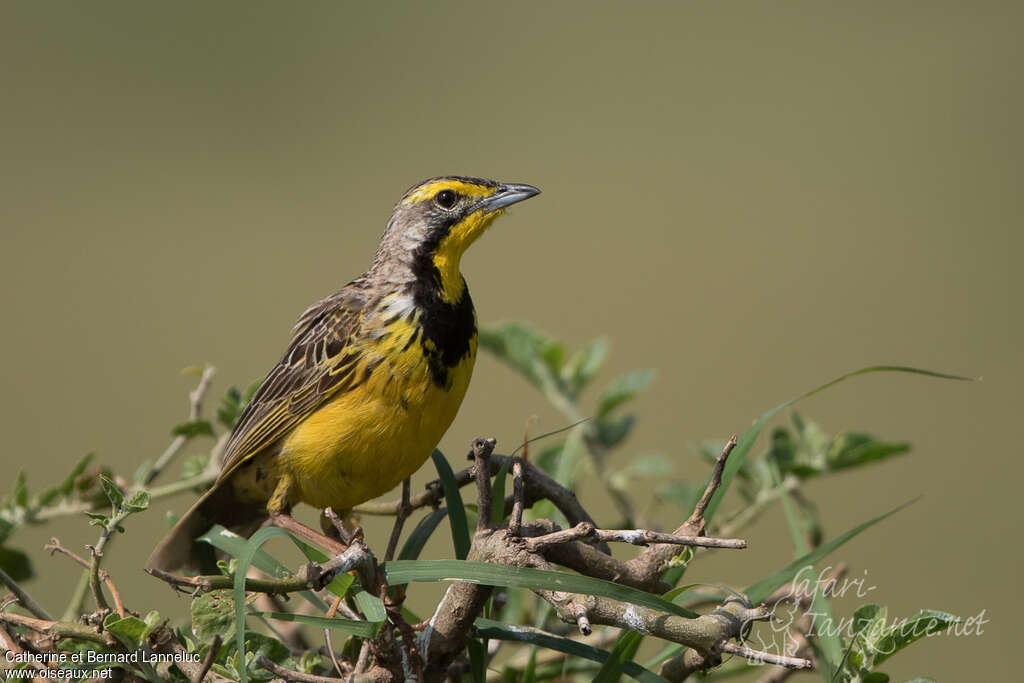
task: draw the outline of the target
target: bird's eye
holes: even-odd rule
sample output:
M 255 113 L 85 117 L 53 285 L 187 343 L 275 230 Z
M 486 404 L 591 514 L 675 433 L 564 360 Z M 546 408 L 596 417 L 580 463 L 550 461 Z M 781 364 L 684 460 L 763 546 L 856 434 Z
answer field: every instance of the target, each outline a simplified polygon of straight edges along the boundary
M 453 190 L 448 189 L 438 192 L 435 196 L 434 200 L 437 205 L 443 209 L 448 210 L 452 209 L 457 204 L 458 196 Z

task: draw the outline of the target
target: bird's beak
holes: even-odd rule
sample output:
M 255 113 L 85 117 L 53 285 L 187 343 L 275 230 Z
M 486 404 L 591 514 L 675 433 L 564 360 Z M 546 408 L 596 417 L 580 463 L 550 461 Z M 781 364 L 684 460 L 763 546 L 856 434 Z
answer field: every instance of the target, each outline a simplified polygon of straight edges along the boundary
M 541 192 L 538 188 L 525 184 L 501 184 L 494 193 L 480 202 L 479 207 L 486 213 L 490 213 L 501 209 L 534 196 Z

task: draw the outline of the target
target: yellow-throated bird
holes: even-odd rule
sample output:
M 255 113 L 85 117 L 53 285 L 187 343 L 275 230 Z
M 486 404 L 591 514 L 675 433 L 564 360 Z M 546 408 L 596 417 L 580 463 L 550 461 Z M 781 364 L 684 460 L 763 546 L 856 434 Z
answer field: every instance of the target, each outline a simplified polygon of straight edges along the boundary
M 192 506 L 150 556 L 148 567 L 172 571 L 191 559 L 194 539 L 215 523 L 248 531 L 266 520 L 317 541 L 323 537 L 290 518 L 291 507 L 301 501 L 317 508 L 349 509 L 389 490 L 422 466 L 452 422 L 467 390 L 477 350 L 476 315 L 459 263 L 464 252 L 508 206 L 538 194 L 538 188 L 523 184 L 505 184 L 478 178 L 449 176 L 427 180 L 411 188 L 395 206 L 370 269 L 339 291 L 314 304 L 298 319 L 290 345 L 247 405 L 225 447 L 223 468 L 214 486 Z

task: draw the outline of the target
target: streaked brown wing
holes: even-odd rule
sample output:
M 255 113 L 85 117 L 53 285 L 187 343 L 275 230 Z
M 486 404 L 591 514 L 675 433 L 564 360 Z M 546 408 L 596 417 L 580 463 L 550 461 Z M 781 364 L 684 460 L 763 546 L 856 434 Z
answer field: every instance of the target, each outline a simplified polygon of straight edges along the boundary
M 241 463 L 280 438 L 309 415 L 334 393 L 355 368 L 357 356 L 348 352 L 358 331 L 362 313 L 367 304 L 366 293 L 354 283 L 305 310 L 295 326 L 292 339 L 283 357 L 269 373 L 242 414 L 226 446 L 220 478 L 224 478 Z

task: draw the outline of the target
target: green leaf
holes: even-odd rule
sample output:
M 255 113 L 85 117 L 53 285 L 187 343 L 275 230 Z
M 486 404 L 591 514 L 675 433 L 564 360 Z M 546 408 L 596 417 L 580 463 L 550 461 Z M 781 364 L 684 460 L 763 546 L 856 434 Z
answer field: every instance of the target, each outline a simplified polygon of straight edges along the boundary
M 634 631 L 625 630 L 620 633 L 610 654 L 593 680 L 594 683 L 617 683 L 620 679 L 625 663 L 632 661 L 643 639 L 643 635 Z
M 791 580 L 805 567 L 813 565 L 857 535 L 868 528 L 894 514 L 917 500 L 915 499 L 902 504 L 887 512 L 863 523 L 851 529 L 832 540 L 825 543 L 761 580 L 753 584 L 743 591 L 754 605 L 760 603 L 780 587 Z
M 338 618 L 329 618 L 309 615 L 280 612 L 252 612 L 253 615 L 281 621 L 287 621 L 336 630 L 359 637 L 372 638 L 378 635 L 384 623 L 383 621 L 366 621 Z
M 105 474 L 100 474 L 100 480 L 101 486 L 106 496 L 110 502 L 114 510 L 120 510 L 124 504 L 125 500 L 124 495 L 117 485 L 113 481 L 112 479 Z
M 419 560 L 415 561 L 397 561 L 385 563 L 382 568 L 390 585 L 414 582 L 462 581 L 484 585 L 526 588 L 533 590 L 549 590 L 606 597 L 689 618 L 696 618 L 697 614 L 658 596 L 623 585 L 595 578 L 559 572 L 486 563 L 454 560 Z
M 595 437 L 605 448 L 610 449 L 620 444 L 629 434 L 635 425 L 636 417 L 630 414 L 613 417 L 600 417 L 595 420 Z
M 546 334 L 524 323 L 512 322 L 501 322 L 481 326 L 479 333 L 479 344 L 521 374 L 548 396 L 562 396 L 564 391 L 560 377 L 560 370 L 564 363 L 565 350 L 561 344 Z
M 471 545 L 468 525 L 460 491 L 449 463 L 441 451 L 435 448 L 432 456 L 437 472 L 442 484 L 449 512 L 449 520 L 456 557 L 461 560 L 467 556 Z
M 142 620 L 133 616 L 120 617 L 115 613 L 111 613 L 104 621 L 104 629 L 116 637 L 129 651 L 138 649 L 144 636 L 150 631 L 150 627 Z
M 221 424 L 230 429 L 234 427 L 235 422 L 240 414 L 242 397 L 238 388 L 234 386 L 230 386 L 227 390 L 216 412 L 217 419 Z
M 360 588 L 353 596 L 355 602 L 360 611 L 366 617 L 367 621 L 376 622 L 382 622 L 387 619 L 386 610 L 384 605 L 381 599 Z
M 401 560 L 413 560 L 417 559 L 424 546 L 442 520 L 446 517 L 448 512 L 447 508 L 443 507 L 432 511 L 421 520 L 406 540 L 396 559 Z
M 88 453 L 79 460 L 79 461 L 58 487 L 62 496 L 70 496 L 73 492 L 75 483 L 80 476 L 84 473 L 95 457 L 95 453 Z
M 34 570 L 29 556 L 22 551 L 0 545 L 0 568 L 6 573 L 15 581 L 22 581 L 30 579 L 34 576 Z
M 561 369 L 561 379 L 569 388 L 573 396 L 578 395 L 595 377 L 600 371 L 607 359 L 610 348 L 610 341 L 605 337 L 600 337 L 593 340 L 573 354 Z
M 925 636 L 946 629 L 955 624 L 964 622 L 962 618 L 942 611 L 934 610 L 922 610 L 903 623 L 895 624 L 883 633 L 874 644 L 873 648 L 875 653 L 874 662 L 876 667 L 901 650 Z
M 16 527 L 15 528 L 15 523 L 0 516 L 0 545 L 9 537 Z
M 606 416 L 614 409 L 632 399 L 640 392 L 647 388 L 653 379 L 655 372 L 649 368 L 630 372 L 615 378 L 609 384 L 599 399 L 596 415 L 599 419 Z
M 190 438 L 201 436 L 214 436 L 214 432 L 212 424 L 207 420 L 200 419 L 178 424 L 172 430 L 172 435 Z
M 192 600 L 190 607 L 193 634 L 202 642 L 210 642 L 215 635 L 220 635 L 227 643 L 235 633 L 235 617 L 234 602 L 231 590 L 216 590 L 201 594 Z
M 474 638 L 469 638 L 466 644 L 470 661 L 470 666 L 472 677 L 474 683 L 485 683 L 486 677 L 486 647 L 480 639 Z
M 610 656 L 609 652 L 583 643 L 528 627 L 510 625 L 485 619 L 479 618 L 474 623 L 477 634 L 488 639 L 522 642 L 589 660 L 601 663 L 605 662 Z M 624 662 L 622 668 L 624 673 L 643 683 L 667 683 L 666 679 L 632 662 Z
M 729 457 L 723 472 L 722 481 L 705 512 L 705 520 L 710 522 L 727 491 L 734 477 L 743 465 L 752 446 L 764 425 L 780 411 L 801 400 L 823 391 L 847 379 L 860 375 L 878 372 L 902 372 L 952 380 L 970 381 L 971 378 L 963 377 L 903 366 L 880 365 L 863 368 L 843 375 L 802 394 L 783 402 L 761 415 L 741 437 Z
M 863 678 L 863 683 L 889 683 L 890 677 L 886 674 L 879 672 L 873 672 L 868 674 Z
M 131 511 L 137 512 L 146 510 L 149 505 L 150 497 L 148 491 L 140 490 L 134 493 L 125 503 L 125 508 Z
M 910 451 L 910 444 L 905 442 L 887 442 L 879 441 L 867 434 L 855 433 L 849 433 L 838 436 L 832 445 L 828 454 L 828 462 L 830 470 L 834 471 L 880 461 Z
M 15 480 L 15 484 L 13 498 L 15 505 L 22 508 L 27 507 L 29 499 L 29 495 L 26 475 L 24 471 L 19 471 L 19 472 Z

